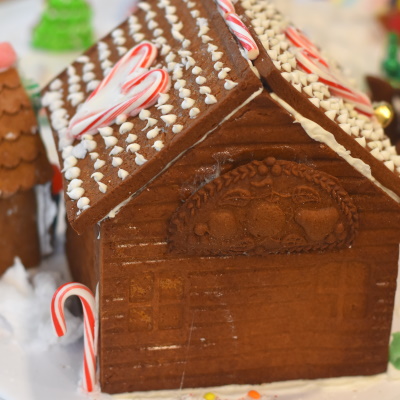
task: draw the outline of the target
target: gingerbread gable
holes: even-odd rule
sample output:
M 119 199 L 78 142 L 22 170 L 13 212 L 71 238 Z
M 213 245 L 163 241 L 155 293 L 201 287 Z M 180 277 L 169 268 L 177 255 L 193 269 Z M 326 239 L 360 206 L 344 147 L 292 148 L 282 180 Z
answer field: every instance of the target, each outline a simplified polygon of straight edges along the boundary
M 376 119 L 365 95 L 348 83 L 341 72 L 341 68 L 292 25 L 276 8 L 273 2 L 265 0 L 238 0 L 235 6 L 251 32 L 260 50 L 260 55 L 254 63 L 262 78 L 276 95 L 275 99 L 303 125 L 309 120 L 316 122 L 320 127 L 334 135 L 338 146 L 343 146 L 342 150 L 352 157 L 347 159 L 357 169 L 398 202 L 400 202 L 400 156 Z M 313 56 L 306 58 L 303 53 L 304 49 Z
M 29 99 L 23 87 L 18 73 L 14 67 L 0 73 L 0 198 L 7 198 L 15 194 L 19 191 L 24 191 L 30 189 L 37 184 L 43 184 L 51 178 L 52 171 L 47 159 L 45 149 L 37 132 L 37 122 Z
M 83 55 L 45 89 L 44 104 L 50 117 L 53 130 L 59 138 L 59 148 L 63 161 L 68 216 L 73 228 L 80 232 L 89 224 L 94 224 L 108 215 L 110 211 L 154 179 L 176 159 L 198 142 L 203 140 L 226 119 L 231 117 L 235 111 L 262 92 L 262 84 L 252 71 L 212 0 L 197 1 L 161 1 L 140 2 L 140 10 Z M 171 77 L 171 87 L 167 95 L 161 95 L 158 104 L 134 117 L 120 119 L 97 135 L 84 135 L 83 140 L 70 141 L 67 137 L 68 124 L 80 105 L 127 50 L 145 40 L 158 46 L 158 54 L 154 66 L 166 69 Z

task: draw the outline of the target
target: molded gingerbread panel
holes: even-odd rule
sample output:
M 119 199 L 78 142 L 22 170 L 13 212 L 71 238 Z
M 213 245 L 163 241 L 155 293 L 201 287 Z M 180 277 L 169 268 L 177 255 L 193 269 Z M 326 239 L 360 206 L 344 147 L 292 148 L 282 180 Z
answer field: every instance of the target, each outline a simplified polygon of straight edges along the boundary
M 189 198 L 176 212 L 171 219 L 169 229 L 169 248 L 171 252 L 202 256 L 217 255 L 221 256 L 237 254 L 258 255 L 273 253 L 295 253 L 338 249 L 348 247 L 352 244 L 358 228 L 358 216 L 357 211 L 350 197 L 334 177 L 299 163 L 277 160 L 271 157 L 261 161 L 254 161 L 229 172 L 217 178 L 203 187 Z

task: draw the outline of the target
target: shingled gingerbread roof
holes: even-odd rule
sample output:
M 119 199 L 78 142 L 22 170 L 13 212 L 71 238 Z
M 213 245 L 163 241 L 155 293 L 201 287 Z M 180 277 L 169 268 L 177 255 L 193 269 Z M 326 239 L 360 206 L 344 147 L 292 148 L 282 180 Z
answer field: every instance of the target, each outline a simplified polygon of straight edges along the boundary
M 42 184 L 50 180 L 52 175 L 52 170 L 47 158 L 45 149 L 37 130 L 37 122 L 29 99 L 23 87 L 18 74 L 15 68 L 10 68 L 0 73 L 0 198 L 7 198 L 22 190 L 27 190 L 38 184 Z
M 310 122 L 333 137 L 334 150 L 394 199 L 400 203 L 400 157 L 373 116 L 362 113 L 352 104 L 332 95 L 329 87 L 314 74 L 304 70 L 297 61 L 298 49 L 288 40 L 287 30 L 291 25 L 270 1 L 262 0 L 238 0 L 233 3 L 236 12 L 250 31 L 260 50 L 259 56 L 251 63 L 234 35 L 230 30 L 222 14 L 214 0 L 150 0 L 139 4 L 139 11 L 80 57 L 44 90 L 44 100 L 54 133 L 57 138 L 64 171 L 68 217 L 73 227 L 79 232 L 112 213 L 153 180 L 187 150 L 209 134 L 244 105 L 265 90 L 274 91 L 273 96 L 307 131 Z M 172 78 L 172 86 L 167 95 L 160 96 L 158 104 L 134 117 L 117 118 L 113 125 L 99 130 L 100 134 L 86 135 L 74 141 L 68 137 L 68 126 L 77 109 L 110 71 L 113 66 L 129 49 L 144 41 L 152 42 L 159 50 L 154 67 L 166 69 Z

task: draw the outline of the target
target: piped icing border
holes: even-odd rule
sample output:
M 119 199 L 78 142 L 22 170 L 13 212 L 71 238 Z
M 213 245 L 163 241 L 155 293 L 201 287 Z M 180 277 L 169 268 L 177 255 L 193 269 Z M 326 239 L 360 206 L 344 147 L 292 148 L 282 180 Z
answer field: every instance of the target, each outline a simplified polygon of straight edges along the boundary
M 293 116 L 296 122 L 300 123 L 300 124 L 309 137 L 316 141 L 323 143 L 335 152 L 339 156 L 345 160 L 346 162 L 381 189 L 397 202 L 400 203 L 400 197 L 377 181 L 372 174 L 370 166 L 360 159 L 351 156 L 351 152 L 342 145 L 338 143 L 334 135 L 313 121 L 304 117 L 286 102 L 274 93 L 270 93 L 271 97 Z

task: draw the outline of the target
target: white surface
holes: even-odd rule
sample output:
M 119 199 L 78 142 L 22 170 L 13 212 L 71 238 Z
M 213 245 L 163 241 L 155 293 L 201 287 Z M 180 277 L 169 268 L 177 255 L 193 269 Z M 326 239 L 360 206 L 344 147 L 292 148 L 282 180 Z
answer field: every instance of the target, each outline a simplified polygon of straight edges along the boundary
M 77 390 L 82 359 L 82 340 L 73 343 L 82 333 L 80 322 L 72 316 L 66 321 L 70 336 L 58 339 L 53 335 L 48 309 L 55 288 L 68 279 L 64 257 L 59 254 L 44 262 L 35 278 L 32 272 L 26 273 L 18 265 L 0 279 L 0 400 L 80 400 L 89 398 Z M 280 7 L 289 13 L 299 26 L 306 27 L 306 31 L 315 37 L 324 48 L 335 55 L 342 64 L 358 72 L 357 78 L 361 81 L 364 73 L 377 73 L 383 51 L 383 36 L 369 11 L 378 4 L 378 0 L 353 1 L 350 7 L 340 8 L 327 1 L 317 0 L 279 0 Z M 141 393 L 114 396 L 115 399 L 200 399 L 208 391 L 215 392 L 220 400 L 244 398 L 248 390 L 254 389 L 263 394 L 263 400 L 277 399 L 290 400 L 398 400 L 400 396 L 400 380 L 392 379 L 399 376 L 399 372 L 390 369 L 390 373 L 370 378 L 335 379 L 305 382 L 293 382 L 256 386 L 244 386 L 224 388 Z M 19 65 L 25 77 L 34 79 L 43 86 L 72 60 L 76 54 L 50 54 L 32 50 L 29 46 L 30 30 L 39 17 L 43 0 L 10 0 L 0 3 L 0 41 L 9 41 L 15 46 L 20 58 Z M 96 34 L 101 36 L 123 19 L 130 0 L 94 0 Z M 400 299 L 398 294 L 393 330 L 400 331 Z M 92 399 L 110 399 L 107 395 L 95 394 Z M 54 149 L 51 155 L 54 159 Z

